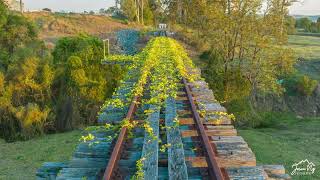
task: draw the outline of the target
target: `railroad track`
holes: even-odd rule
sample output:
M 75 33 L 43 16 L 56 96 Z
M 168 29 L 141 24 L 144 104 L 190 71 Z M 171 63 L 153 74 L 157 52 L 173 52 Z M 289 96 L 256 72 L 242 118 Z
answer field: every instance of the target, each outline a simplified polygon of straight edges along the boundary
M 166 127 L 159 130 L 160 138 L 163 143 L 167 144 L 168 150 L 164 152 L 160 151 L 158 146 L 153 146 L 154 149 L 149 151 L 158 152 L 158 156 L 151 158 L 152 161 L 147 163 L 155 165 L 149 171 L 150 175 L 158 175 L 153 179 L 216 179 L 218 180 L 229 179 L 227 174 L 219 167 L 216 157 L 215 148 L 210 142 L 193 99 L 191 91 L 186 80 L 184 78 L 181 84 L 181 88 L 176 99 L 170 97 L 166 102 L 166 106 L 155 115 L 156 121 Z M 134 138 L 129 141 L 127 137 L 127 128 L 122 128 L 105 171 L 103 179 L 129 179 L 134 176 L 137 169 L 133 168 L 142 155 L 142 150 L 145 143 L 142 143 L 144 138 L 142 137 L 141 128 L 133 129 L 136 134 Z M 128 113 L 126 117 L 134 122 L 134 116 L 135 112 L 139 107 L 136 106 L 139 97 L 135 97 L 134 101 L 130 106 Z M 191 138 L 187 135 L 183 138 L 180 128 L 189 131 L 197 131 L 201 136 Z M 185 123 L 187 121 L 192 123 L 188 125 L 181 125 L 176 126 L 174 121 L 178 114 L 178 120 Z M 208 165 L 198 167 L 199 159 L 205 160 Z M 195 163 L 195 167 L 191 166 Z
M 179 67 L 166 71 L 170 75 L 165 75 L 160 69 L 175 67 L 174 60 L 166 61 L 167 57 L 172 59 L 174 51 L 170 51 L 171 48 L 176 48 L 172 41 L 165 39 L 159 39 L 160 44 L 155 43 L 154 47 L 148 46 L 151 55 L 145 52 L 141 54 L 141 58 L 149 56 L 149 61 L 146 65 L 137 63 L 129 70 L 128 74 L 117 90 L 113 98 L 122 102 L 125 106 L 107 105 L 98 117 L 101 124 L 110 123 L 114 125 L 122 125 L 119 130 L 110 129 L 103 126 L 88 129 L 84 141 L 79 144 L 71 160 L 66 163 L 45 163 L 37 172 L 38 179 L 85 179 L 124 180 L 131 179 L 138 180 L 142 179 L 149 180 L 181 180 L 190 179 L 194 180 L 207 179 L 211 180 L 246 179 L 290 179 L 285 173 L 284 167 L 279 165 L 257 165 L 255 156 L 242 137 L 237 136 L 237 132 L 232 123 L 232 118 L 214 97 L 213 93 L 209 88 L 207 83 L 202 80 L 200 70 L 189 67 Z M 168 93 L 161 103 L 150 103 L 151 97 L 158 97 L 156 88 L 161 87 L 160 93 L 166 92 L 166 88 L 160 86 L 165 81 L 169 87 L 171 80 L 177 84 L 176 88 L 167 88 L 176 91 L 175 95 Z M 144 68 L 153 63 L 152 54 L 158 54 L 157 68 L 149 67 L 148 72 L 153 72 L 153 76 L 147 80 L 147 74 L 141 75 L 139 69 Z M 142 92 L 130 99 L 128 99 L 142 75 L 146 82 Z M 198 78 L 189 83 L 184 76 L 194 76 Z M 178 78 L 174 74 L 179 71 L 181 75 L 180 83 Z M 162 47 L 165 51 L 156 51 Z M 128 123 L 124 127 L 123 123 Z M 162 44 L 165 42 L 170 45 Z M 182 55 L 181 59 L 186 57 Z

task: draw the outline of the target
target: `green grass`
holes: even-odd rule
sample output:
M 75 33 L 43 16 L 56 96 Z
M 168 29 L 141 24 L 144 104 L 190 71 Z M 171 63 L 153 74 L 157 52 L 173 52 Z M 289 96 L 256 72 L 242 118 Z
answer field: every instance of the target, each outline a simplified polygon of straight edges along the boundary
M 81 131 L 73 131 L 71 132 L 58 134 L 48 135 L 37 138 L 27 141 L 22 142 L 6 143 L 4 140 L 0 139 L 0 179 L 16 180 L 21 179 L 26 180 L 31 179 L 35 179 L 35 174 L 37 169 L 41 166 L 43 162 L 55 161 L 59 162 L 69 160 L 76 146 L 79 142 L 79 138 L 81 135 Z
M 296 68 L 299 71 L 297 72 L 308 76 L 314 79 L 320 81 L 320 37 L 311 36 L 291 35 L 290 34 L 288 41 L 289 42 L 288 47 L 292 48 L 293 49 L 295 53 L 297 58 L 301 57 L 306 60 L 305 61 L 301 61 L 297 63 Z
M 288 47 L 292 48 L 297 55 L 299 57 L 303 57 L 304 59 L 311 60 L 320 59 L 320 37 L 308 36 L 290 35 L 288 41 Z
M 319 60 L 315 60 L 299 62 L 296 67 L 299 73 L 306 75 L 315 80 L 316 80 L 320 81 L 320 58 L 319 56 Z
M 292 170 L 292 164 L 299 162 L 306 159 L 313 162 L 316 166 L 315 174 L 311 176 L 292 176 L 293 179 L 308 179 L 312 180 L 316 179 L 320 179 L 320 119 L 298 119 L 293 116 L 283 115 L 275 115 L 271 121 L 276 123 L 272 127 L 259 129 L 245 129 L 239 130 L 240 135 L 243 137 L 252 149 L 256 156 L 258 164 L 281 164 L 285 165 L 287 173 L 290 174 Z

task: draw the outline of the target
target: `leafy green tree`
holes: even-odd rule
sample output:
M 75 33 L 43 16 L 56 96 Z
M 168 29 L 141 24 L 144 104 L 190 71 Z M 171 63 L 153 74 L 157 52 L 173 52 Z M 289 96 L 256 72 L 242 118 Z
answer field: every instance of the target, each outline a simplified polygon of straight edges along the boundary
M 8 9 L 5 3 L 3 2 L 5 1 L 0 1 L 0 27 L 1 29 L 3 25 L 6 24 L 8 15 Z
M 312 22 L 309 18 L 305 17 L 303 18 L 301 18 L 297 20 L 297 28 L 301 28 L 305 30 L 307 32 L 311 32 L 311 26 Z
M 296 22 L 295 18 L 291 16 L 287 16 L 286 18 L 286 22 L 287 30 L 288 34 L 295 34 L 296 32 Z
M 12 62 L 12 58 L 17 49 L 22 48 L 27 48 L 26 45 L 32 42 L 37 42 L 36 37 L 37 39 L 37 32 L 35 27 L 33 23 L 29 22 L 26 18 L 18 14 L 8 14 L 6 23 L 2 26 L 0 36 L 0 52 L 2 52 L 0 56 L 2 58 L 0 62 L 0 65 L 6 70 L 10 62 Z
M 7 44 L 6 48 L 8 49 L 9 53 L 13 54 L 15 48 L 27 42 L 29 42 L 35 39 L 37 35 L 37 33 L 34 24 L 30 22 L 24 17 L 20 15 L 10 14 L 8 17 L 7 23 L 1 28 L 3 28 L 3 32 L 1 36 L 1 44 Z
M 37 135 L 44 133 L 45 126 L 53 122 L 53 118 L 49 118 L 52 113 L 51 108 L 52 107 L 51 100 L 51 91 L 50 91 L 54 76 L 53 72 L 47 61 L 42 61 L 35 57 L 29 57 L 20 62 L 12 64 L 8 70 L 6 75 L 1 74 L 0 77 L 0 112 L 2 112 L 2 116 L 0 118 L 0 124 L 1 130 L 0 136 L 4 138 L 8 141 L 19 139 L 28 139 Z
M 247 114 L 251 111 L 253 112 L 256 106 L 256 98 L 258 94 L 266 94 L 270 93 L 281 94 L 284 90 L 282 86 L 277 83 L 278 78 L 287 74 L 293 70 L 294 60 L 293 54 L 291 50 L 282 46 L 287 43 L 287 31 L 292 30 L 293 23 L 289 22 L 290 29 L 286 20 L 288 16 L 288 8 L 291 2 L 287 0 L 267 0 L 266 6 L 262 11 L 261 7 L 264 6 L 264 2 L 260 0 L 246 1 L 242 0 L 222 1 L 214 1 L 196 0 L 194 1 L 182 0 L 180 1 L 170 1 L 168 5 L 170 18 L 173 23 L 179 23 L 181 31 L 185 35 L 202 50 L 210 51 L 208 59 L 204 61 L 204 75 L 209 82 L 211 87 L 214 88 L 218 99 L 226 101 L 227 105 L 235 103 L 240 104 L 250 104 L 246 113 L 241 112 L 237 112 L 238 114 Z
M 124 13 L 125 16 L 131 21 L 137 20 L 138 22 L 137 15 L 137 9 L 136 4 L 134 0 L 122 0 L 121 3 L 121 9 Z
M 158 10 L 161 4 L 159 2 L 151 0 L 122 0 L 120 1 L 121 7 L 121 9 L 126 17 L 131 21 L 135 21 L 142 24 L 146 24 L 150 25 L 154 24 L 154 15 L 158 14 L 159 12 Z
M 99 108 L 106 98 L 111 96 L 115 87 L 123 75 L 123 70 L 117 65 L 102 65 L 101 60 L 103 57 L 103 44 L 101 40 L 95 37 L 86 35 L 80 35 L 75 37 L 67 37 L 59 40 L 53 52 L 54 62 L 57 73 L 54 89 L 57 104 L 57 120 L 56 122 L 59 129 L 64 130 L 65 125 L 70 126 L 66 129 L 69 129 L 80 124 L 93 124 L 96 120 L 96 115 L 99 110 Z M 66 111 L 60 107 L 64 107 L 70 111 Z

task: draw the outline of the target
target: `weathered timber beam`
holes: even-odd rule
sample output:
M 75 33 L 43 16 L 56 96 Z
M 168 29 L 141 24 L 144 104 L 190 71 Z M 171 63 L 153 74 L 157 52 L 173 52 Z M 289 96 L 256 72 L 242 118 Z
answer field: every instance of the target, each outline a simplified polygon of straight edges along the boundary
M 152 130 L 151 132 L 145 132 L 145 136 L 144 141 L 142 154 L 143 162 L 143 171 L 144 179 L 147 180 L 157 180 L 158 178 L 158 153 L 159 145 L 158 141 L 159 135 L 159 126 L 160 112 L 160 108 L 157 106 L 151 105 L 150 108 L 153 111 L 149 116 L 146 121 L 147 121 L 149 125 Z
M 185 161 L 183 143 L 182 145 L 181 134 L 179 128 L 179 123 L 175 122 L 177 115 L 175 102 L 174 98 L 170 97 L 166 100 L 166 110 L 165 123 L 167 130 L 167 143 L 169 144 L 168 153 L 168 162 L 169 180 L 185 179 L 186 180 L 188 179 L 187 167 Z

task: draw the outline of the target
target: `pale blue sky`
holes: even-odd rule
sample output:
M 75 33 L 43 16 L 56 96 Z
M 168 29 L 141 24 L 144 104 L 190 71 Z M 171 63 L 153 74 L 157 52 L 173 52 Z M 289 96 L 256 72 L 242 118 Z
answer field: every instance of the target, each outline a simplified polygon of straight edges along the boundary
M 42 9 L 46 7 L 51 9 L 54 11 L 58 11 L 62 10 L 69 11 L 80 12 L 94 10 L 92 11 L 97 11 L 102 8 L 113 6 L 115 4 L 114 0 L 24 0 L 26 10 L 38 10 Z
M 101 8 L 105 7 L 109 7 L 114 5 L 114 0 L 24 0 L 25 6 L 26 6 L 26 10 L 38 10 L 46 7 L 50 8 L 55 11 L 65 10 L 66 11 L 70 11 L 83 12 L 84 10 L 88 11 L 92 10 L 97 11 Z M 303 0 L 305 1 L 301 4 L 294 4 L 290 9 L 290 14 L 313 15 L 320 15 L 320 0 Z

